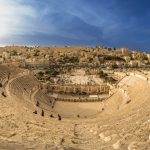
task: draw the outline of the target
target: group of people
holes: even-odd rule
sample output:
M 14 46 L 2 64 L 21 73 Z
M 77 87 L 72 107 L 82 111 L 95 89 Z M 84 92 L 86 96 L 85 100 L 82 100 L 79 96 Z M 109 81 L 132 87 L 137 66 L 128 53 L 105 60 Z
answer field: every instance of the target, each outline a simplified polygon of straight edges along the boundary
M 41 115 L 43 118 L 45 115 L 44 110 L 42 108 Z M 56 115 L 58 116 L 58 120 L 62 120 L 62 118 L 60 114 Z M 40 105 L 38 101 L 36 103 L 37 108 L 38 106 L 39 108 L 39 104 Z M 37 110 L 36 110 L 32 113 L 37 114 L 38 114 Z M 50 117 L 53 118 L 54 118 L 53 114 L 51 114 Z

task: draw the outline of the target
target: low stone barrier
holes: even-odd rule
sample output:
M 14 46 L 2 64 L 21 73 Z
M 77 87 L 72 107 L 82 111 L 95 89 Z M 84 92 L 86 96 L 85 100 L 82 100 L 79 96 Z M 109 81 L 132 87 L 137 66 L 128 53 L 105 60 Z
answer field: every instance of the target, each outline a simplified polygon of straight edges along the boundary
M 56 101 L 71 102 L 100 102 L 108 98 L 110 96 L 105 96 L 107 97 L 97 98 L 55 98 Z

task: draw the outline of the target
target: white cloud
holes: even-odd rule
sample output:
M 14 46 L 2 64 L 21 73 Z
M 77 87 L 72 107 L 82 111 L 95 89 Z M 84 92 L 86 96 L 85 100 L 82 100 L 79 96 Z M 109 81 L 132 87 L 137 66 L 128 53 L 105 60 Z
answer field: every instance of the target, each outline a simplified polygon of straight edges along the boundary
M 55 34 L 57 30 L 55 26 L 50 20 L 48 21 L 47 22 L 47 18 L 43 18 L 48 14 L 51 14 L 57 10 L 52 6 L 54 5 L 46 5 L 48 4 L 44 2 L 42 3 L 38 1 L 30 0 L 0 0 L 0 42 L 4 41 L 4 39 L 10 39 L 11 36 L 13 38 L 16 34 L 17 36 L 24 35 L 30 35 L 34 34 L 38 32 L 45 34 Z
M 31 25 L 31 20 L 34 20 L 36 17 L 36 10 L 31 6 L 23 4 L 23 0 L 0 0 L 0 38 L 5 37 L 9 35 L 24 34 L 26 32 L 28 32 L 28 30 Z

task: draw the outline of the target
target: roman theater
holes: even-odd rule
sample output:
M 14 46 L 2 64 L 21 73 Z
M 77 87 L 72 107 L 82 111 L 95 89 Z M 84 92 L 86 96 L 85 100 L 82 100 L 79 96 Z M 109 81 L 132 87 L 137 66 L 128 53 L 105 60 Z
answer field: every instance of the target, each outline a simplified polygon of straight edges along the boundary
M 26 66 L 22 67 L 6 62 L 0 65 L 0 89 L 1 93 L 0 100 L 0 149 L 18 149 L 54 150 L 108 150 L 146 150 L 150 149 L 150 71 L 147 69 L 142 69 L 138 70 L 134 69 L 109 69 L 102 66 L 92 66 L 77 65 L 70 67 L 70 65 L 52 64 L 48 59 L 48 67 L 55 69 L 55 74 L 44 65 L 44 67 L 39 66 L 35 63 L 26 62 Z M 58 74 L 57 69 L 62 71 Z

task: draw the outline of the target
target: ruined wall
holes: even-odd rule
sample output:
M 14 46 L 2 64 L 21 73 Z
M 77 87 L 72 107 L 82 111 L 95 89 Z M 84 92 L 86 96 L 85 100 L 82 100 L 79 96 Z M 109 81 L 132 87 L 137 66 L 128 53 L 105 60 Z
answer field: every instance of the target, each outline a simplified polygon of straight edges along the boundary
M 107 84 L 97 85 L 63 85 L 53 84 L 49 84 L 48 89 L 49 92 L 60 93 L 69 93 L 78 94 L 76 93 L 83 94 L 109 94 L 109 90 L 110 88 Z

